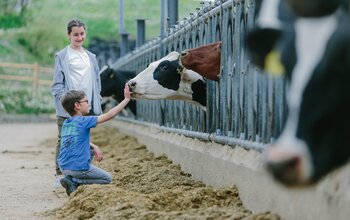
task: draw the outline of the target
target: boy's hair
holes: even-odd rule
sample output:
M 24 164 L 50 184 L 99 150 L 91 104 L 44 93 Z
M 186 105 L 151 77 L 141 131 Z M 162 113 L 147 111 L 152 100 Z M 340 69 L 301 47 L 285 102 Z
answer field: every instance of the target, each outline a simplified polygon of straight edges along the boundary
M 77 19 L 72 19 L 74 20 L 70 20 L 68 23 L 67 28 L 68 35 L 69 34 L 72 32 L 72 28 L 76 26 L 77 27 L 83 27 L 86 31 L 86 27 L 85 25 L 81 20 Z
M 67 92 L 66 92 L 62 98 L 61 99 L 61 103 L 64 109 L 72 116 L 76 113 L 75 108 L 75 104 L 76 102 L 80 102 L 86 95 L 84 91 L 78 90 L 71 90 Z

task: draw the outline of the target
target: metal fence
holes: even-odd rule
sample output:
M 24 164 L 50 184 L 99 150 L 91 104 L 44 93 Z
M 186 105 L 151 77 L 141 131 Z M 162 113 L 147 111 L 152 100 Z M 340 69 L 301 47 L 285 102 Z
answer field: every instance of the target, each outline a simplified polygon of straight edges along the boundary
M 245 35 L 254 25 L 254 18 L 255 0 L 222 0 L 212 5 L 204 6 L 172 28 L 167 31 L 163 39 L 158 38 L 143 45 L 117 61 L 113 66 L 115 68 L 133 70 L 140 73 L 149 63 L 159 59 L 172 51 L 180 51 L 217 41 L 222 41 L 221 54 L 221 70 L 219 82 L 206 80 L 207 90 L 207 106 L 205 111 L 191 104 L 181 101 L 162 100 L 158 101 L 143 100 L 137 101 L 137 120 L 157 125 L 166 130 L 178 132 L 187 135 L 215 141 L 221 143 L 261 149 L 264 143 L 269 143 L 280 133 L 286 117 L 285 88 L 285 80 L 281 78 L 272 78 L 265 74 L 261 74 L 257 68 L 250 64 L 246 51 L 245 40 Z

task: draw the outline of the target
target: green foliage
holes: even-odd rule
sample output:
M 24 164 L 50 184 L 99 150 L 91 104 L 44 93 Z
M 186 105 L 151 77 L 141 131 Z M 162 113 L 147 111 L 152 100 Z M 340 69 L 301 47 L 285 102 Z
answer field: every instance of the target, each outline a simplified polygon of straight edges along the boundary
M 49 113 L 53 113 L 54 111 L 52 96 L 48 94 L 48 89 L 40 91 L 37 95 L 38 98 L 34 98 L 32 93 L 30 87 L 26 86 L 13 86 L 1 84 L 0 89 L 0 114 L 34 114 Z
M 0 62 L 5 62 L 26 63 L 33 63 L 37 62 L 41 63 L 41 61 L 38 61 L 38 58 L 32 54 L 30 52 L 27 48 L 27 47 L 22 46 L 19 42 L 19 38 L 22 33 L 22 32 L 19 28 L 18 32 L 17 30 L 7 31 L 2 34 L 2 36 L 0 33 Z M 24 41 L 20 43 L 24 44 Z M 29 42 L 25 42 L 28 43 L 29 45 Z
M 52 64 L 53 62 L 55 52 L 64 47 L 68 42 L 65 37 L 64 33 L 54 32 L 51 31 L 48 24 L 43 23 L 41 26 L 36 26 L 30 29 L 25 33 L 19 33 L 17 36 L 17 40 L 19 44 L 23 46 L 28 52 L 37 57 L 41 64 Z
M 53 0 L 55 1 L 33 0 L 29 1 L 28 5 L 23 5 L 20 11 L 16 10 L 18 0 L 0 0 L 0 62 L 37 63 L 43 66 L 53 65 L 54 59 L 54 54 L 68 44 L 68 38 L 66 34 L 66 26 L 69 20 L 74 18 L 78 18 L 85 22 L 87 26 L 87 38 L 84 46 L 87 47 L 92 38 L 98 38 L 107 41 L 120 41 L 119 28 L 119 0 L 86 0 L 82 1 L 74 0 Z M 21 114 L 25 113 L 29 114 L 50 113 L 54 112 L 52 97 L 49 93 L 50 89 L 46 87 L 33 99 L 31 89 L 31 85 L 7 85 L 2 81 L 0 81 L 0 114 Z M 129 35 L 129 39 L 136 39 L 136 19 L 146 19 L 146 40 L 149 40 L 159 35 L 160 31 L 160 0 L 124 0 L 124 18 L 125 28 Z M 194 12 L 196 7 L 200 7 L 199 1 L 179 0 L 179 19 L 188 16 L 188 12 Z
M 7 29 L 12 28 L 16 28 L 21 27 L 25 25 L 25 20 L 23 16 L 19 15 L 13 13 L 8 15 L 0 16 L 0 28 Z
M 0 44 L 0 56 L 5 56 L 5 54 L 9 53 L 11 50 L 8 48 Z
M 82 1 L 62 0 L 49 1 L 37 0 L 32 0 L 25 9 L 25 13 L 20 14 L 24 17 L 16 16 L 5 16 L 8 21 L 3 24 L 10 28 L 17 27 L 25 24 L 25 26 L 17 30 L 16 33 L 11 35 L 11 43 L 17 44 L 16 50 L 12 51 L 16 60 L 18 49 L 27 51 L 21 55 L 33 56 L 29 60 L 34 60 L 42 65 L 52 65 L 54 61 L 53 54 L 68 44 L 66 33 L 66 26 L 69 19 L 78 18 L 82 20 L 86 23 L 88 30 L 85 44 L 86 48 L 94 37 L 107 41 L 120 41 L 119 28 L 119 0 L 86 0 Z M 159 36 L 160 30 L 160 0 L 128 0 L 124 2 L 124 18 L 125 28 L 129 35 L 129 39 L 136 39 L 136 19 L 146 19 L 146 40 Z M 179 19 L 188 16 L 189 12 L 195 11 L 195 8 L 200 6 L 198 1 L 179 0 Z M 0 33 L 0 48 L 5 37 L 9 37 L 10 35 Z M 0 57 L 0 61 L 4 59 L 4 57 Z M 19 18 L 22 19 L 20 24 Z
M 28 1 L 8 0 L 1 0 L 0 3 L 0 29 L 8 29 L 21 27 L 25 25 L 26 23 L 26 10 L 28 3 Z

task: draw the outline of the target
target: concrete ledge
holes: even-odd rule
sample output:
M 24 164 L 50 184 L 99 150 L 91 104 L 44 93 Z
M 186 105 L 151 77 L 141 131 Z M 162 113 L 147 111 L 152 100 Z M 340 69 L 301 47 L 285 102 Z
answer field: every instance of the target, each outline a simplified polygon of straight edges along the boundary
M 261 154 L 254 150 L 246 150 L 240 147 L 235 147 L 200 141 L 195 139 L 176 134 L 164 132 L 158 129 L 115 120 L 109 123 L 124 133 L 137 138 L 139 142 L 146 145 L 148 149 L 156 155 L 166 154 L 169 159 L 176 163 L 181 165 L 183 171 L 191 174 L 194 179 L 199 180 L 208 185 L 217 186 L 230 186 L 234 184 L 238 187 L 241 198 L 245 206 L 254 212 L 272 211 L 278 214 L 285 219 L 306 220 L 311 219 L 325 220 L 334 219 L 341 220 L 349 219 L 350 213 L 350 164 L 329 175 L 325 179 L 315 186 L 301 189 L 290 189 L 278 184 L 265 172 Z

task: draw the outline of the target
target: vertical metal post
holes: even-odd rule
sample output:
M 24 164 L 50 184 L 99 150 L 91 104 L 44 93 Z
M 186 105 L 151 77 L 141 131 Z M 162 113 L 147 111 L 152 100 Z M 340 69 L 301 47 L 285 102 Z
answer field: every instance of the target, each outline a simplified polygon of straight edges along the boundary
M 120 47 L 120 58 L 128 53 L 128 34 L 125 29 L 124 22 L 124 0 L 119 0 L 120 2 L 120 34 L 121 38 Z
M 120 16 L 119 21 L 120 25 L 119 26 L 120 31 L 119 29 L 120 34 L 121 34 L 125 33 L 124 20 L 124 0 L 119 0 L 120 5 L 119 16 Z
M 122 33 L 121 36 L 122 38 L 120 50 L 120 55 L 121 57 L 127 54 L 128 52 L 128 35 L 130 34 L 126 33 Z
M 168 11 L 169 22 L 168 27 L 172 27 L 177 24 L 176 23 L 178 20 L 178 0 L 168 0 L 167 13 Z
M 136 47 L 139 47 L 144 44 L 145 40 L 145 19 L 137 19 L 137 34 Z
M 160 57 L 163 57 L 164 55 L 164 49 L 163 40 L 165 37 L 165 30 L 167 26 L 167 9 L 167 0 L 161 0 L 161 8 L 160 29 Z

